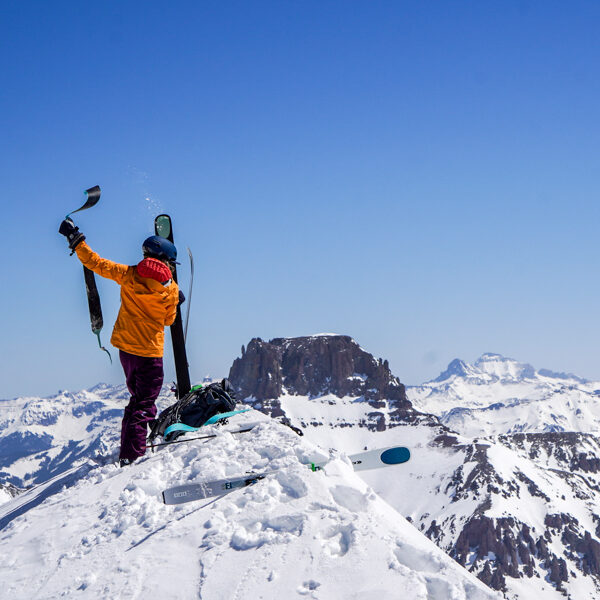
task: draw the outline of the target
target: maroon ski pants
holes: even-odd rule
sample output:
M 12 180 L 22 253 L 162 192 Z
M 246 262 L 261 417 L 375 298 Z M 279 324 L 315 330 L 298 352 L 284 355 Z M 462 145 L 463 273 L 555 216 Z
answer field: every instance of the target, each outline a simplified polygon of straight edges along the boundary
M 155 402 L 160 392 L 164 378 L 162 357 L 144 357 L 130 354 L 120 350 L 120 359 L 125 373 L 127 386 L 131 396 L 130 401 L 125 409 L 122 421 L 120 459 L 126 459 L 133 460 L 145 454 L 148 422 L 155 418 L 157 411 Z

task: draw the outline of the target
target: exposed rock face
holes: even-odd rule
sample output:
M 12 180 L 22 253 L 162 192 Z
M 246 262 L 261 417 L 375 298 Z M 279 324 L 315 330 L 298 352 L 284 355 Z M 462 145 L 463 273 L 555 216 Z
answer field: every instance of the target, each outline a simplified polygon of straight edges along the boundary
M 2 483 L 0 486 L 0 504 L 3 495 L 8 498 L 12 498 L 17 496 L 21 491 L 20 489 L 10 483 Z
M 392 401 L 397 408 L 410 408 L 411 404 L 406 397 L 404 386 L 392 375 L 387 361 L 378 360 L 362 349 L 350 336 L 329 335 L 292 338 L 278 338 L 265 342 L 259 338 L 252 339 L 247 348 L 242 348 L 242 357 L 235 360 L 230 371 L 229 378 L 241 398 L 253 398 L 260 401 L 276 399 L 284 393 L 314 397 L 331 394 L 341 398 L 346 396 L 363 397 L 375 408 L 384 400 Z
M 229 379 L 236 392 L 239 400 L 251 398 L 261 401 L 277 399 L 283 392 L 283 376 L 281 364 L 281 353 L 279 348 L 269 342 L 264 342 L 259 338 L 253 338 L 247 347 L 242 346 L 242 356 L 234 361 L 229 373 Z
M 406 396 L 404 385 L 390 372 L 388 360 L 376 359 L 363 349 L 349 336 L 337 335 L 319 335 L 295 338 L 277 338 L 266 342 L 258 338 L 253 338 L 246 348 L 242 346 L 242 356 L 234 361 L 228 376 L 239 398 L 274 417 L 286 417 L 280 401 L 282 396 L 303 396 L 315 400 L 327 398 L 326 403 L 335 403 L 335 398 L 356 398 L 372 409 L 365 415 L 365 421 L 358 424 L 376 431 L 382 431 L 397 424 L 425 420 L 439 426 L 439 420 L 415 411 Z M 309 423 L 316 426 L 321 423 Z

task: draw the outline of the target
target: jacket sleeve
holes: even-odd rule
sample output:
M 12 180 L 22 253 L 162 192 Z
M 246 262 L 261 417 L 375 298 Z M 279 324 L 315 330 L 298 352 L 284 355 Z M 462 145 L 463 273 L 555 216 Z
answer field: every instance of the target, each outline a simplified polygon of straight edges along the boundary
M 89 247 L 85 241 L 81 241 L 76 248 L 76 253 L 83 265 L 95 273 L 101 276 L 112 280 L 121 285 L 129 268 L 129 266 L 121 264 L 102 258 Z
M 167 311 L 165 317 L 164 326 L 171 326 L 174 322 L 176 318 L 177 312 L 177 308 L 179 301 L 179 288 L 177 284 L 173 281 L 169 287 L 170 294 L 168 300 Z

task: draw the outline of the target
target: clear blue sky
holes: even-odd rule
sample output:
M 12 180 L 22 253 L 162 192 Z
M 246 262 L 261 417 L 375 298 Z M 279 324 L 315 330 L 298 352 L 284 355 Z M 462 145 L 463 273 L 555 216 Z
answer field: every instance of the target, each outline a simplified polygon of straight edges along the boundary
M 124 381 L 118 360 L 111 368 L 90 331 L 81 268 L 56 230 L 63 216 L 82 202 L 82 190 L 99 183 L 104 193 L 97 207 L 74 217 L 92 247 L 105 257 L 134 265 L 157 212 L 171 213 L 183 262 L 182 283 L 187 292 L 186 245 L 194 251 L 197 277 L 193 295 L 189 350 L 192 379 L 224 375 L 249 339 L 337 332 L 353 336 L 365 349 L 390 361 L 393 372 L 410 385 L 434 377 L 456 356 L 470 361 L 489 350 L 546 367 L 599 379 L 598 342 L 600 335 L 598 256 L 600 147 L 600 2 L 403 2 L 304 1 L 276 2 L 74 2 L 4 1 L 0 8 L 0 184 L 5 259 L 0 309 L 2 315 L 0 396 L 37 395 Z M 107 280 L 99 281 L 105 316 L 104 340 L 107 344 L 118 307 L 118 286 Z M 167 377 L 174 377 L 167 337 Z

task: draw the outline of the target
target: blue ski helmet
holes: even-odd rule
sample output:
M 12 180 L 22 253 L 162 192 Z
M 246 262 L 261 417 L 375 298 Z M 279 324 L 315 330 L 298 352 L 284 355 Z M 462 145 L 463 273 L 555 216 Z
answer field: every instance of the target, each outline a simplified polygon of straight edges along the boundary
M 142 249 L 144 256 L 146 256 L 168 261 L 169 263 L 178 264 L 176 260 L 177 256 L 177 251 L 175 245 L 167 239 L 160 236 L 153 235 L 147 238 L 142 245 Z

